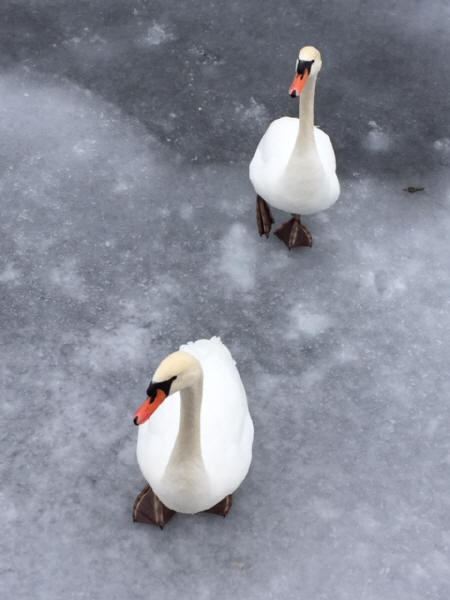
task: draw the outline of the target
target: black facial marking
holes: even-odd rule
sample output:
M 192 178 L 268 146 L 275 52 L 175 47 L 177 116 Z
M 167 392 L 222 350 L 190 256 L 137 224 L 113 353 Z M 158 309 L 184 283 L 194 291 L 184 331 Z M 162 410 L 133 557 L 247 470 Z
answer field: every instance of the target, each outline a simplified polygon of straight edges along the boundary
M 303 77 L 306 69 L 310 75 L 312 64 L 314 63 L 314 59 L 310 61 L 298 60 L 297 65 L 297 73 Z
M 155 399 L 158 389 L 161 389 L 166 395 L 169 395 L 170 388 L 172 383 L 176 378 L 178 376 L 174 376 L 166 381 L 160 382 L 150 382 L 149 386 L 146 392 L 151 404 Z

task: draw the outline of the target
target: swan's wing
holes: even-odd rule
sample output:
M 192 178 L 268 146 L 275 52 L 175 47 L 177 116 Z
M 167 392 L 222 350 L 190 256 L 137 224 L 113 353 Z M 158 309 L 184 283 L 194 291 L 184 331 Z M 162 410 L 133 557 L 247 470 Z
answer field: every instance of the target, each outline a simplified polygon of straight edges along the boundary
M 336 172 L 336 162 L 334 150 L 330 139 L 328 135 L 322 130 L 316 127 L 314 128 L 315 140 L 317 149 L 321 162 L 325 169 L 332 172 Z
M 181 346 L 180 345 L 180 350 L 191 354 L 201 362 L 202 366 L 204 360 L 213 357 L 213 358 L 226 361 L 231 360 L 235 364 L 230 352 L 226 345 L 221 340 L 219 336 L 214 336 L 209 339 L 200 339 L 194 342 L 189 342 Z
M 225 495 L 245 477 L 251 458 L 251 450 L 253 438 L 253 425 L 249 414 L 245 390 L 234 361 L 227 347 L 217 337 L 210 340 L 200 340 L 182 347 L 184 351 L 191 353 L 200 360 L 204 375 L 201 423 L 201 440 L 203 459 L 207 470 L 217 487 L 223 486 Z
M 250 179 L 253 181 L 254 176 L 258 177 L 258 173 L 262 170 L 266 169 L 269 164 L 279 163 L 281 165 L 285 165 L 293 150 L 298 130 L 298 119 L 289 117 L 283 117 L 272 122 L 261 139 L 258 145 L 253 158 L 250 164 Z

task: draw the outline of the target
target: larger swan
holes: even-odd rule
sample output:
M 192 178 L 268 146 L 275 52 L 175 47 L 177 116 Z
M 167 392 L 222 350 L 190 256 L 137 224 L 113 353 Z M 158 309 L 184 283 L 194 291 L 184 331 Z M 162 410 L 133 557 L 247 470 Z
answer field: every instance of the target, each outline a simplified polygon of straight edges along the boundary
M 257 222 L 260 235 L 268 236 L 274 221 L 268 204 L 281 210 L 293 213 L 293 218 L 274 232 L 290 249 L 295 246 L 312 246 L 312 237 L 307 228 L 301 223 L 300 216 L 311 214 L 327 209 L 335 203 L 339 196 L 340 188 L 336 173 L 336 164 L 334 151 L 328 135 L 320 129 L 314 127 L 314 96 L 317 77 L 322 65 L 320 52 L 311 45 L 300 50 L 296 66 L 296 74 L 288 93 L 293 97 L 302 96 L 299 118 L 283 117 L 272 122 L 260 141 L 250 165 L 249 176 L 257 194 Z
M 237 369 L 229 351 L 219 338 L 214 337 L 209 340 L 204 339 L 181 346 L 179 350 L 166 357 L 157 368 L 147 390 L 147 399 L 134 415 L 134 423 L 138 425 L 137 458 L 142 474 L 149 484 L 137 498 L 133 512 L 134 520 L 163 526 L 175 512 L 194 513 L 205 511 L 226 515 L 231 505 L 231 495 L 239 486 L 247 474 L 251 462 L 253 437 L 253 423 L 249 413 L 245 391 Z

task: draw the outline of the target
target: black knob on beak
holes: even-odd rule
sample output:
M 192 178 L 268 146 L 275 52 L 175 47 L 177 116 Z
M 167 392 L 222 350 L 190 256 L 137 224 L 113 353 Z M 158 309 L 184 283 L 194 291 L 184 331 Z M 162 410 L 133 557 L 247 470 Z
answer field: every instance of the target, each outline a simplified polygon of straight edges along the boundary
M 138 417 L 136 417 L 138 416 L 134 417 L 133 421 L 136 426 L 140 425 L 139 424 L 138 421 Z
M 297 72 L 299 75 L 303 75 L 306 69 L 308 72 L 308 74 L 310 74 L 312 65 L 314 61 L 315 60 L 308 61 L 302 60 L 298 60 L 297 67 Z

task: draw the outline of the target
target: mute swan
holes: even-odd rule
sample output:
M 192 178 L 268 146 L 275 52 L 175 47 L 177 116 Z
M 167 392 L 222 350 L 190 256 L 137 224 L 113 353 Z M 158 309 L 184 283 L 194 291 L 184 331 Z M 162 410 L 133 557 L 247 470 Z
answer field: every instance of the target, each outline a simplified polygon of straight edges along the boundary
M 156 370 L 147 390 L 147 399 L 135 413 L 133 422 L 138 425 L 137 460 L 143 475 L 149 484 L 136 499 L 133 511 L 133 520 L 159 525 L 161 529 L 175 512 L 192 513 L 207 511 L 225 516 L 231 507 L 232 493 L 240 486 L 248 471 L 252 458 L 253 423 L 249 413 L 245 391 L 237 369 L 229 351 L 218 337 L 188 343 L 164 359 Z
M 257 219 L 259 234 L 268 236 L 274 221 L 268 204 L 293 214 L 293 218 L 279 227 L 275 233 L 290 249 L 295 246 L 312 246 L 312 236 L 306 227 L 300 222 L 300 215 L 312 214 L 326 209 L 335 203 L 339 196 L 340 188 L 336 173 L 336 163 L 332 144 L 327 134 L 314 126 L 314 96 L 317 77 L 322 65 L 320 52 L 311 45 L 300 50 L 296 66 L 296 73 L 289 91 L 290 97 L 299 97 L 302 92 L 299 118 L 283 117 L 272 122 L 259 143 L 250 165 L 249 173 L 251 181 L 257 194 Z

